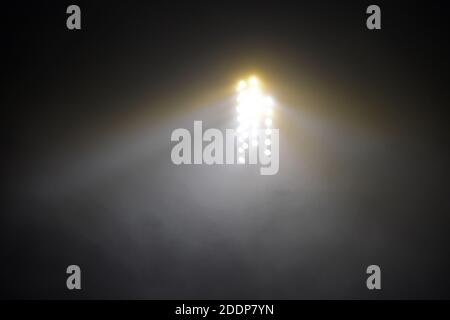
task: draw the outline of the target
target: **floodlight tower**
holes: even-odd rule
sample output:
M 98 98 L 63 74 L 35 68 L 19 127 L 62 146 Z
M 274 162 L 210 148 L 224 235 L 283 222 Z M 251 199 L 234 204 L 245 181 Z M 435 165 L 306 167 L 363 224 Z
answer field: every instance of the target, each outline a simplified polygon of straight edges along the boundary
M 238 128 L 237 126 L 238 140 L 238 159 L 239 163 L 245 163 L 245 153 L 251 144 L 252 147 L 258 147 L 258 135 L 263 129 L 266 137 L 264 141 L 264 154 L 270 157 L 271 151 L 272 117 L 274 102 L 270 96 L 266 96 L 257 77 L 253 76 L 245 80 L 238 81 L 237 90 L 238 94 L 237 98 Z

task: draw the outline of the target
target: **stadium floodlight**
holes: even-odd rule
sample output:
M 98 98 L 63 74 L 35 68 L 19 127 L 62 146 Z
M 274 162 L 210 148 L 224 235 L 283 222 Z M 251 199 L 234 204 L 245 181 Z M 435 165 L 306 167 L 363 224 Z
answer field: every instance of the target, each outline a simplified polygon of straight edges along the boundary
M 257 77 L 252 76 L 246 80 L 239 81 L 236 88 L 238 93 L 237 100 L 238 104 L 236 108 L 238 114 L 237 118 L 238 122 L 237 128 L 239 145 L 238 149 L 241 154 L 247 150 L 250 144 L 254 147 L 258 146 L 258 133 L 261 128 L 267 136 L 264 142 L 264 154 L 268 156 L 271 154 L 270 148 L 271 144 L 272 124 L 272 120 L 273 108 L 275 104 L 273 98 L 265 94 Z M 245 158 L 240 155 L 239 160 L 240 163 L 245 163 Z

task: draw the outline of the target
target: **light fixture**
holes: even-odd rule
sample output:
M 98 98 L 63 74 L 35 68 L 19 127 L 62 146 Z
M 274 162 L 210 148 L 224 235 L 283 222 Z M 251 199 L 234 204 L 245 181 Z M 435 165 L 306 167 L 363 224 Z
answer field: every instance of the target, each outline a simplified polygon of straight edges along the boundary
M 264 142 L 265 148 L 264 153 L 267 157 L 271 154 L 270 147 L 271 146 L 272 120 L 273 108 L 275 104 L 274 99 L 264 93 L 259 80 L 256 76 L 252 76 L 245 80 L 238 81 L 237 90 L 238 94 L 237 99 L 238 104 L 236 108 L 238 115 L 238 126 L 237 131 L 239 134 L 238 140 L 240 144 L 238 149 L 240 153 L 242 153 L 249 148 L 249 144 L 244 140 L 250 136 L 252 136 L 251 143 L 253 147 L 258 147 L 258 140 L 257 140 L 259 129 L 263 129 L 266 136 Z M 240 155 L 239 160 L 240 163 L 245 163 L 245 158 Z M 263 128 L 260 128 L 260 124 L 262 124 Z

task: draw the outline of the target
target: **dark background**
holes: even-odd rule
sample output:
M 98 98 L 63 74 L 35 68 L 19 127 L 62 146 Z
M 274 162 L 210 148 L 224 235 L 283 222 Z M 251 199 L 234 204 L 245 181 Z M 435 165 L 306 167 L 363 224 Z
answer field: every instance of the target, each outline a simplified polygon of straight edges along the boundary
M 82 31 L 66 30 L 66 1 L 37 1 L 1 4 L 2 66 L 2 196 L 0 222 L 0 298 L 25 298 L 262 299 L 342 298 L 450 298 L 449 268 L 448 127 L 449 75 L 445 2 L 427 1 L 376 2 L 382 9 L 382 30 L 370 31 L 365 27 L 367 2 L 307 1 L 226 1 L 152 3 L 148 1 L 76 1 L 82 11 Z M 233 117 L 233 84 L 253 72 L 260 76 L 279 103 L 274 124 L 280 128 L 280 172 L 274 176 L 260 176 L 255 168 L 230 166 L 174 166 L 170 159 L 170 133 L 177 127 L 192 129 L 192 120 L 203 120 L 207 127 L 229 127 Z M 82 267 L 82 292 L 67 291 L 65 268 L 72 263 Z M 374 293 L 365 287 L 367 265 L 379 264 L 382 271 L 382 290 Z

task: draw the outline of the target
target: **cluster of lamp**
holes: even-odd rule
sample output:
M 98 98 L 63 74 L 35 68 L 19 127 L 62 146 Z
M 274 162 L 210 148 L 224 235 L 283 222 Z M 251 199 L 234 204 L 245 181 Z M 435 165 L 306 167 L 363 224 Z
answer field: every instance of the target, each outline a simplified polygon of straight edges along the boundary
M 264 94 L 259 81 L 256 77 L 252 76 L 247 80 L 242 80 L 238 83 L 237 88 L 238 95 L 237 98 L 238 125 L 237 129 L 238 137 L 238 161 L 245 164 L 245 153 L 249 146 L 258 147 L 258 133 L 263 130 L 265 134 L 264 145 L 264 153 L 267 157 L 271 155 L 271 149 L 272 117 L 274 102 L 273 98 Z

